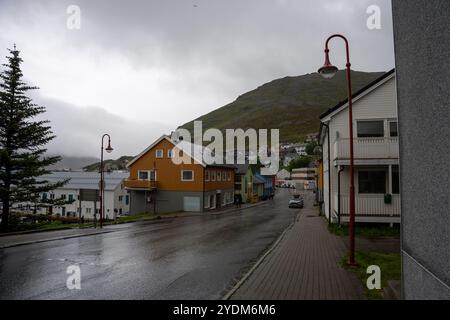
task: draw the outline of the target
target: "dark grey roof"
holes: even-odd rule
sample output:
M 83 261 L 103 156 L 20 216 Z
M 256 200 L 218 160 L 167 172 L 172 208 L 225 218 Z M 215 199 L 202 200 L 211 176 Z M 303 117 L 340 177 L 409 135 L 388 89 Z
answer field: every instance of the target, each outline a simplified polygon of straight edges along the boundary
M 70 179 L 68 183 L 60 189 L 99 189 L 100 173 L 98 172 L 65 172 L 55 171 L 50 174 L 41 176 L 38 180 L 47 180 L 54 183 L 54 182 L 61 181 L 66 179 Z M 121 183 L 123 179 L 128 178 L 129 174 L 128 172 L 104 172 L 105 190 L 113 190 Z
M 237 167 L 236 168 L 236 174 L 246 174 L 247 170 L 248 172 L 249 164 L 237 164 L 233 166 Z

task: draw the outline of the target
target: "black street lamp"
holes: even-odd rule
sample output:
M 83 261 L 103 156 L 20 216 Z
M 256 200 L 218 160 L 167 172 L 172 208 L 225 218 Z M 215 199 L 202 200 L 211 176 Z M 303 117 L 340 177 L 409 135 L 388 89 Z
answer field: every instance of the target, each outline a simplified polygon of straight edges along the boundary
M 100 216 L 100 228 L 102 228 L 104 213 L 104 171 L 103 158 L 104 142 L 104 138 L 108 136 L 108 145 L 105 149 L 107 153 L 111 153 L 113 150 L 110 143 L 110 138 L 109 134 L 103 134 L 101 141 L 101 151 L 100 172 L 100 210 L 99 208 Z

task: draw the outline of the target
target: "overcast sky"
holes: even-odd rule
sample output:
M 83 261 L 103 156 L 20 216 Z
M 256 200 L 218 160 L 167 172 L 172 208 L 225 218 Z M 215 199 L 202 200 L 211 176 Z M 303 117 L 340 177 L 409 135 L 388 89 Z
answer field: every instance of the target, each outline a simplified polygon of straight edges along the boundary
M 276 78 L 315 72 L 323 63 L 323 48 L 326 37 L 333 33 L 343 33 L 350 40 L 352 69 L 364 71 L 387 71 L 394 66 L 393 41 L 390 0 L 185 0 L 131 1 L 94 0 L 84 1 L 0 0 L 0 60 L 3 64 L 8 50 L 15 42 L 24 60 L 23 71 L 27 82 L 41 88 L 32 94 L 36 102 L 47 107 L 47 114 L 58 137 L 49 146 L 49 151 L 74 156 L 98 156 L 101 133 L 111 133 L 115 158 L 121 155 L 135 155 L 163 133 L 167 133 L 184 123 L 235 100 L 237 96 Z M 381 8 L 381 30 L 369 30 L 366 25 L 368 7 L 375 4 Z M 74 4 L 81 8 L 81 29 L 67 29 L 67 7 Z M 344 48 L 337 40 L 331 44 L 332 60 L 338 67 L 343 68 Z

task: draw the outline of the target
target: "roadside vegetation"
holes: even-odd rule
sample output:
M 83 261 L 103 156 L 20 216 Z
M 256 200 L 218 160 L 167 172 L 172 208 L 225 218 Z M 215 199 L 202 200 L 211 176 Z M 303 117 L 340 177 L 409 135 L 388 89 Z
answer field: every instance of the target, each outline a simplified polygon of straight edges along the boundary
M 42 231 L 59 230 L 79 228 L 82 229 L 87 228 L 91 228 L 95 226 L 94 222 L 89 220 L 83 223 L 80 223 L 78 218 L 74 218 L 58 217 L 50 215 L 36 215 L 28 214 L 26 215 L 12 215 L 8 221 L 9 225 L 7 233 L 14 232 L 33 232 Z M 143 213 L 129 216 L 123 216 L 119 217 L 115 220 L 104 221 L 103 225 L 113 225 L 141 221 L 156 220 L 161 219 L 165 216 L 174 217 L 178 216 L 176 212 L 160 214 Z
M 384 253 L 378 252 L 356 251 L 355 254 L 356 267 L 348 267 L 346 263 L 348 260 L 348 253 L 341 260 L 341 266 L 355 273 L 361 281 L 364 288 L 367 299 L 383 299 L 382 288 L 387 287 L 387 282 L 390 280 L 400 280 L 401 276 L 401 259 L 399 253 Z M 366 285 L 367 279 L 370 275 L 367 272 L 367 267 L 371 265 L 376 265 L 380 267 L 381 273 L 381 289 L 377 289 L 369 290 Z
M 396 224 L 392 227 L 386 224 L 360 224 L 358 223 L 355 227 L 355 235 L 360 236 L 371 238 L 372 237 L 400 237 L 400 228 L 398 224 Z M 329 224 L 328 227 L 329 232 L 335 235 L 340 236 L 348 236 L 349 232 L 348 225 Z

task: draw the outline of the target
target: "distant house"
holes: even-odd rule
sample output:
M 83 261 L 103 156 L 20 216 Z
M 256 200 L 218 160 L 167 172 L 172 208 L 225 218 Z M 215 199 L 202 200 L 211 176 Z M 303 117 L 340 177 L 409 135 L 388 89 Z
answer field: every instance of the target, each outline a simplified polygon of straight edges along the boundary
M 40 193 L 41 203 L 45 203 L 45 199 L 65 199 L 71 203 L 58 206 L 50 205 L 41 205 L 35 212 L 39 214 L 49 214 L 58 215 L 64 217 L 83 217 L 86 219 L 94 219 L 95 213 L 99 219 L 100 202 L 89 199 L 80 198 L 80 194 L 92 193 L 98 197 L 100 173 L 96 172 L 55 171 L 49 174 L 41 176 L 38 179 L 46 180 L 53 183 L 67 179 L 71 180 L 65 185 L 49 192 Z M 129 210 L 130 197 L 127 191 L 123 187 L 122 183 L 129 173 L 117 172 L 105 172 L 104 176 L 105 186 L 105 191 L 104 206 L 105 210 L 104 219 L 115 219 L 118 214 L 128 214 Z M 35 210 L 33 203 L 22 203 L 17 205 L 15 209 L 31 212 Z
M 265 179 L 259 174 L 255 172 L 253 176 L 253 182 L 252 180 L 253 188 L 252 186 L 253 194 L 253 195 L 250 201 L 250 202 L 254 203 L 259 201 L 260 200 L 264 197 Z
M 235 195 L 238 196 L 240 195 L 242 202 L 245 203 L 248 201 L 251 196 L 251 184 L 253 173 L 251 169 L 249 164 L 237 164 L 235 174 Z
M 354 159 L 355 170 L 354 174 L 355 196 L 355 210 L 357 222 L 377 222 L 396 223 L 400 222 L 399 165 L 399 148 L 398 139 L 395 71 L 391 70 L 380 77 L 353 95 Z M 323 151 L 323 210 L 327 218 L 334 222 L 338 221 L 346 223 L 349 219 L 349 143 L 348 118 L 348 101 L 345 100 L 321 115 L 320 143 Z
M 315 187 L 316 173 L 316 169 L 312 167 L 311 168 L 307 167 L 305 168 L 300 168 L 292 169 L 291 176 L 291 180 L 296 184 L 296 188 L 301 190 L 302 189 L 308 190 L 316 188 Z
M 290 173 L 288 170 L 284 169 L 280 170 L 276 175 L 276 179 L 279 180 L 286 180 L 290 179 L 291 174 Z
M 274 179 L 272 178 L 275 176 L 271 175 L 263 175 L 259 173 L 256 173 L 257 178 L 264 181 L 263 187 L 263 191 L 262 196 L 259 197 L 263 199 L 263 200 L 267 199 L 272 195 L 274 191 L 273 184 Z
M 143 212 L 160 213 L 183 211 L 204 212 L 221 208 L 232 204 L 234 200 L 234 166 L 220 165 L 208 165 L 201 160 L 195 158 L 196 150 L 201 153 L 203 147 L 186 141 L 173 141 L 168 135 L 163 135 L 127 164 L 130 172 L 124 183 L 125 187 L 131 194 L 130 213 L 134 214 Z M 180 154 L 187 161 L 177 165 L 173 160 L 175 152 Z
M 295 153 L 295 149 L 291 152 L 289 152 L 284 155 L 282 160 L 283 166 L 287 167 L 290 163 L 292 161 L 301 157 L 300 156 L 296 151 Z

